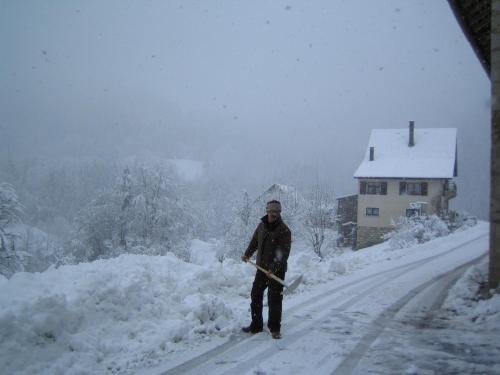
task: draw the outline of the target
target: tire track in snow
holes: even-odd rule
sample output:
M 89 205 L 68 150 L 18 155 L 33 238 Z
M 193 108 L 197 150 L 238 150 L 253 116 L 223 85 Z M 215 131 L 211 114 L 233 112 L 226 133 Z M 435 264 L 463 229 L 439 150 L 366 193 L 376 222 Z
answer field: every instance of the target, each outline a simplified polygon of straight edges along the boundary
M 370 348 L 373 343 L 393 320 L 396 314 L 407 304 L 414 298 L 426 289 L 436 283 L 443 283 L 440 287 L 440 292 L 431 309 L 434 309 L 443 302 L 448 290 L 452 287 L 467 268 L 480 262 L 487 254 L 483 254 L 475 259 L 448 272 L 438 276 L 418 286 L 402 297 L 380 314 L 378 318 L 374 320 L 372 324 L 373 328 L 372 332 L 366 334 L 350 353 L 337 367 L 332 373 L 332 375 L 346 375 L 351 374 Z
M 332 302 L 331 300 L 322 301 L 319 305 L 316 306 L 315 310 L 326 310 L 326 312 L 317 316 L 312 320 L 297 324 L 298 327 L 303 327 L 298 330 L 294 329 L 287 334 L 283 343 L 288 346 L 302 339 L 304 336 L 313 331 L 313 329 L 318 323 L 331 316 L 332 313 L 337 314 L 361 302 L 365 297 L 369 296 L 378 289 L 390 281 L 394 280 L 423 265 L 431 260 L 411 266 L 413 267 L 403 266 L 397 270 L 400 272 L 390 274 L 383 277 L 381 281 L 372 284 L 371 288 L 365 289 L 349 298 L 338 306 L 333 306 L 337 301 Z M 225 375 L 230 375 L 243 372 L 256 363 L 264 361 L 282 350 L 282 343 L 277 343 L 271 348 L 269 346 L 250 357 L 246 356 L 244 361 L 239 363 L 221 374 Z M 227 364 L 234 365 L 234 359 L 231 364 L 228 360 Z M 343 372 L 335 374 L 346 374 L 348 374 Z M 372 322 L 370 325 L 379 323 Z
M 349 283 L 341 285 L 321 294 L 312 297 L 288 309 L 286 313 L 292 315 L 296 310 L 300 310 L 305 306 L 311 306 L 311 304 L 347 288 L 380 276 L 386 275 L 388 273 L 394 272 L 404 268 L 409 268 L 413 269 L 452 252 L 460 248 L 485 237 L 488 234 L 483 234 L 450 249 L 442 253 L 395 267 L 366 276 Z

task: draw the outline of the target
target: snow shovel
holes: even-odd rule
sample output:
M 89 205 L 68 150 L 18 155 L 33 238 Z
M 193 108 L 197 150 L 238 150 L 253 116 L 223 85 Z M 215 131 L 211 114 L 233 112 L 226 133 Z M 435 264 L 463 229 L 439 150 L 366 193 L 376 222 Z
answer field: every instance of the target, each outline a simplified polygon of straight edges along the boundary
M 286 288 L 284 294 L 289 294 L 293 292 L 298 286 L 302 281 L 303 277 L 303 275 L 301 275 L 291 283 L 287 284 L 281 279 L 275 275 L 273 273 L 269 272 L 269 277 L 273 279 L 282 285 Z M 259 270 L 267 274 L 268 274 L 268 271 L 250 260 L 246 261 L 251 264 L 257 268 Z

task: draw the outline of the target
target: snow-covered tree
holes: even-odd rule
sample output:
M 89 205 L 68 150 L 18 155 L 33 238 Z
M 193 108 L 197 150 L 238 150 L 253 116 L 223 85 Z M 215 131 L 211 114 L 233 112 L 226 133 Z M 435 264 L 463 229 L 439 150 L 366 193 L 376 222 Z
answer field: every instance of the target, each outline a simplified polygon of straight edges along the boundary
M 10 184 L 4 183 L 0 183 L 0 273 L 4 275 L 8 276 L 17 271 L 23 269 L 23 253 L 22 253 L 16 249 L 15 242 L 16 234 L 8 232 L 7 227 L 12 224 L 19 222 L 21 222 L 23 213 L 23 206 L 18 200 L 17 194 L 15 190 Z
M 17 194 L 14 188 L 10 184 L 4 183 L 0 183 L 0 233 L 4 233 L 5 228 L 12 223 L 20 222 L 22 217 L 24 208 L 22 204 L 19 202 Z
M 409 217 L 400 217 L 396 223 L 393 223 L 395 229 L 384 236 L 384 239 L 389 241 L 390 248 L 396 249 L 414 246 L 420 243 L 426 242 L 435 238 L 444 236 L 449 234 L 450 230 L 445 222 L 436 215 L 426 216 L 428 215 L 416 215 Z
M 119 226 L 118 231 L 119 241 L 119 245 L 127 249 L 127 242 L 126 240 L 131 220 L 131 205 L 133 197 L 133 180 L 130 171 L 128 167 L 126 167 L 123 172 L 117 193 L 121 202 L 119 220 L 118 224 Z
M 76 232 L 74 243 L 79 259 L 87 257 L 91 260 L 102 257 L 114 256 L 124 252 L 155 254 L 162 254 L 171 251 L 188 260 L 189 255 L 187 251 L 188 243 L 194 232 L 197 221 L 189 201 L 183 197 L 181 190 L 174 178 L 169 175 L 169 169 L 161 166 L 150 168 L 141 166 L 131 172 L 127 167 L 114 187 L 96 198 L 80 212 L 75 221 L 76 225 Z
M 241 220 L 245 226 L 249 226 L 250 224 L 251 219 L 252 215 L 252 205 L 250 197 L 247 191 L 244 191 L 243 194 L 240 206 L 238 209 L 238 215 Z
M 478 220 L 477 217 L 474 216 L 465 212 L 458 211 L 454 210 L 450 210 L 447 214 L 443 219 L 449 228 L 451 232 L 458 230 L 471 227 L 476 225 Z
M 316 185 L 308 196 L 302 212 L 302 233 L 306 241 L 312 248 L 315 254 L 322 260 L 323 256 L 322 250 L 324 246 L 328 230 L 332 230 L 335 224 L 336 208 L 333 192 L 328 188 Z
M 74 251 L 76 252 L 75 257 L 76 261 L 91 261 L 103 257 L 110 256 L 113 238 L 118 232 L 119 204 L 117 199 L 108 193 L 101 195 L 95 199 L 81 211 L 75 219 L 76 231 L 76 239 L 73 241 L 75 246 Z
M 242 195 L 233 211 L 233 221 L 224 238 L 224 246 L 217 251 L 217 256 L 220 261 L 226 258 L 238 259 L 246 248 L 258 223 L 258 216 L 256 215 L 248 192 L 243 191 Z
M 200 239 L 207 240 L 215 238 L 223 238 L 232 226 L 238 205 L 239 196 L 231 186 L 222 178 L 216 178 L 213 176 L 208 175 L 194 185 L 189 186 L 185 196 L 189 196 L 189 199 L 192 203 L 193 214 L 198 218 L 197 222 L 195 236 Z

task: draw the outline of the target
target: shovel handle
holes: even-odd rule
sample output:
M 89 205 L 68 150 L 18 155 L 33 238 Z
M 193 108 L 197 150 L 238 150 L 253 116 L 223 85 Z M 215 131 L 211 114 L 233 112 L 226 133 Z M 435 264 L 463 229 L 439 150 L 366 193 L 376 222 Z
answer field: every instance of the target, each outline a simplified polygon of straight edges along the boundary
M 265 273 L 271 278 L 273 279 L 282 285 L 286 287 L 288 287 L 288 285 L 286 285 L 284 281 L 272 273 L 265 269 L 261 267 L 252 261 L 251 260 L 247 260 L 247 262 L 255 266 L 256 268 Z

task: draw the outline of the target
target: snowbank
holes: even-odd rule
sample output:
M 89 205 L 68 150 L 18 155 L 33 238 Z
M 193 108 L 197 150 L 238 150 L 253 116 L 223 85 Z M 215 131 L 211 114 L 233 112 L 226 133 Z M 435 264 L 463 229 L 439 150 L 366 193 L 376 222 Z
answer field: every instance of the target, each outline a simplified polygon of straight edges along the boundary
M 452 313 L 453 319 L 460 321 L 461 324 L 473 325 L 489 331 L 496 330 L 500 332 L 500 292 L 493 293 L 492 297 L 488 299 L 478 299 L 478 291 L 481 283 L 487 282 L 488 268 L 488 263 L 484 262 L 479 265 L 470 268 L 458 282 L 454 286 L 450 291 L 443 307 Z
M 127 367 L 143 366 L 154 363 L 156 359 L 181 341 L 190 342 L 205 334 L 225 334 L 232 331 L 239 323 L 232 308 L 228 305 L 224 296 L 224 289 L 244 284 L 249 288 L 252 272 L 242 264 L 214 265 L 210 268 L 186 263 L 171 255 L 163 257 L 153 257 L 134 255 L 124 255 L 115 259 L 74 266 L 65 266 L 38 274 L 18 273 L 7 282 L 0 282 L 0 366 L 5 373 L 94 374 L 105 370 L 119 372 L 123 370 L 123 362 L 128 361 Z

